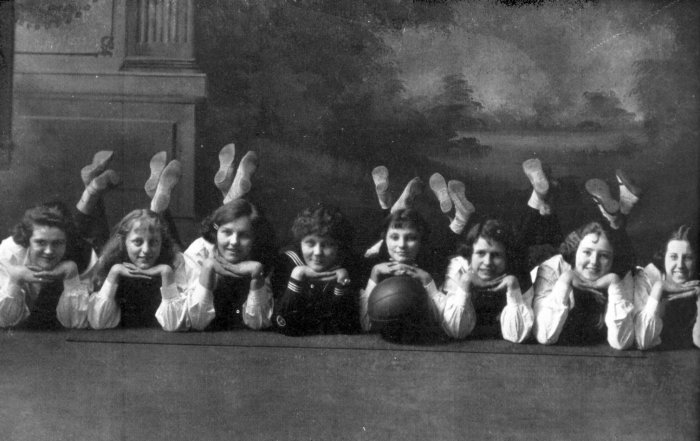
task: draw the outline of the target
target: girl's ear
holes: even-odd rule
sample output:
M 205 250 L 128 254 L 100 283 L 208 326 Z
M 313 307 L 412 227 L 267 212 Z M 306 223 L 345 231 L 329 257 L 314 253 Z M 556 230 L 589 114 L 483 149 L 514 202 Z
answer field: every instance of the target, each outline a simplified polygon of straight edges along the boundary
M 219 226 L 217 224 L 213 224 L 213 228 L 214 230 L 218 230 Z

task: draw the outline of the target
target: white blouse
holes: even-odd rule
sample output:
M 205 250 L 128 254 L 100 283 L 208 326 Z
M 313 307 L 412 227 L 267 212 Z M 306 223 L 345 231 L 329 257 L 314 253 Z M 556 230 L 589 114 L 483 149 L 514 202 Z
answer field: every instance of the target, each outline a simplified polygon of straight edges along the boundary
M 263 286 L 258 289 L 250 289 L 246 301 L 243 305 L 242 318 L 243 323 L 251 329 L 258 330 L 270 327 L 273 311 L 273 297 L 269 275 L 265 280 Z M 203 330 L 214 320 L 216 313 L 214 306 L 213 291 L 200 284 L 198 276 L 193 284 L 186 301 L 186 307 L 192 329 Z M 201 268 L 205 260 L 214 255 L 215 251 L 215 245 L 200 237 L 193 242 L 184 253 Z
M 167 331 L 181 331 L 189 329 L 190 323 L 187 313 L 186 303 L 189 293 L 198 281 L 199 275 L 199 266 L 183 253 L 178 253 L 173 264 L 174 283 L 168 286 L 160 288 L 161 296 L 161 302 L 155 314 L 156 318 L 163 329 Z M 119 284 L 105 281 L 99 292 L 92 294 L 89 300 L 88 319 L 90 326 L 94 329 L 104 329 L 117 327 L 121 320 L 121 310 L 116 301 L 115 297 Z
M 28 254 L 27 249 L 15 243 L 13 238 L 9 237 L 0 242 L 0 327 L 9 327 L 18 325 L 30 316 L 30 312 L 27 302 L 36 299 L 40 292 L 40 287 L 27 283 L 16 284 L 11 282 L 8 274 L 2 265 L 26 266 L 28 262 Z M 88 282 L 98 258 L 93 250 L 88 268 L 80 275 L 63 281 L 63 291 L 59 299 L 56 311 L 58 320 L 65 328 L 86 328 L 88 324 L 87 316 L 88 306 Z
M 442 289 L 446 297 L 445 318 L 449 317 L 451 326 L 445 330 L 453 338 L 464 338 L 470 334 L 478 323 L 478 319 L 471 298 L 468 298 L 462 278 L 469 270 L 469 261 L 461 255 L 450 260 Z M 534 317 L 532 309 L 532 289 L 528 289 L 524 295 L 519 288 L 513 292 L 506 293 L 506 304 L 499 317 L 502 335 L 505 340 L 517 343 L 521 343 L 528 338 L 533 327 Z
M 535 316 L 534 334 L 539 342 L 543 344 L 553 344 L 557 342 L 566 320 L 569 311 L 575 307 L 573 291 L 572 287 L 556 283 L 562 274 L 571 269 L 571 265 L 566 262 L 561 255 L 556 255 L 539 265 L 537 269 L 537 275 L 533 286 L 534 292 L 533 308 Z M 632 302 L 633 292 L 633 278 L 630 271 L 619 283 L 611 284 L 608 289 L 608 298 L 605 317 L 605 321 L 607 328 L 607 339 L 610 346 L 616 349 L 627 349 L 633 344 L 634 338 L 633 306 Z M 568 297 L 568 306 L 557 299 Z

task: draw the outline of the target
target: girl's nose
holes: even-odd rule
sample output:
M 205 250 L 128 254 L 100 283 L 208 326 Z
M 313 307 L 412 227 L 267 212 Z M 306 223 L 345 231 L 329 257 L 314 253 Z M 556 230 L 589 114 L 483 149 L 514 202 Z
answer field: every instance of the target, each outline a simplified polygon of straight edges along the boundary
M 233 233 L 230 237 L 229 242 L 232 244 L 238 244 L 239 240 L 237 233 Z
M 313 254 L 316 255 L 320 255 L 322 250 L 321 246 L 319 245 L 315 245 L 313 249 Z

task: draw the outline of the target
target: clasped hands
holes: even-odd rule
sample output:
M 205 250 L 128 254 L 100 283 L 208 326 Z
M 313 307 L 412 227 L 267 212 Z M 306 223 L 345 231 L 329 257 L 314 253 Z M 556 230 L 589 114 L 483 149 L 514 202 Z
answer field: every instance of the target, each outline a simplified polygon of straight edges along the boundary
M 168 264 L 161 264 L 145 269 L 140 268 L 130 262 L 124 262 L 112 266 L 107 279 L 114 283 L 117 282 L 118 278 L 123 277 L 138 279 L 150 280 L 156 277 L 161 277 L 161 282 L 164 287 L 174 283 L 174 277 L 173 270 Z
M 314 281 L 322 283 L 335 282 L 339 285 L 346 286 L 350 283 L 349 272 L 344 268 L 340 268 L 340 267 L 320 272 L 314 270 L 308 266 L 304 265 L 301 265 L 296 267 L 292 270 L 291 277 L 297 280 L 304 281 Z
M 654 287 L 654 289 L 657 293 L 655 297 L 659 300 L 663 298 L 672 301 L 700 295 L 700 280 L 692 280 L 679 284 L 668 279 L 665 280 L 657 282 Z
M 3 264 L 2 266 L 8 274 L 11 281 L 15 283 L 50 283 L 56 281 L 70 279 L 76 277 L 78 273 L 77 265 L 72 261 L 61 261 L 57 266 L 50 270 L 46 270 L 34 265 L 19 265 Z
M 519 288 L 519 282 L 515 276 L 505 273 L 497 277 L 490 280 L 482 280 L 471 267 L 465 272 L 460 275 L 460 283 L 466 292 L 471 292 L 475 290 L 494 292 L 500 291 L 506 289 L 509 293 Z
M 373 267 L 371 274 L 371 279 L 376 283 L 380 280 L 386 277 L 397 276 L 408 276 L 418 280 L 425 286 L 429 284 L 433 279 L 427 271 L 415 266 L 391 261 L 378 264 Z

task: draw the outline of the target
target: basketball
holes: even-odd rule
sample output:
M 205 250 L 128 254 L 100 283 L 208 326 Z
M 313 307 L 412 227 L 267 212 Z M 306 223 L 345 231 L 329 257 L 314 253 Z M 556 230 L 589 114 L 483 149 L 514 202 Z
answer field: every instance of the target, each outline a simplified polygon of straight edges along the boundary
M 406 318 L 423 312 L 426 301 L 426 292 L 421 283 L 417 280 L 408 276 L 394 276 L 381 281 L 370 294 L 368 301 L 368 314 L 370 319 L 377 324 L 400 321 Z

